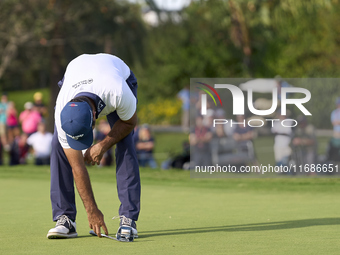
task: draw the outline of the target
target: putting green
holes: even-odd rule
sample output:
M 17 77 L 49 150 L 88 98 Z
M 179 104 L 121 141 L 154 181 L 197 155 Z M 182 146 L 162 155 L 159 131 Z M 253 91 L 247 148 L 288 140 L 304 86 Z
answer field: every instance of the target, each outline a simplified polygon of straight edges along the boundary
M 89 230 L 86 213 L 77 194 L 78 209 L 77 230 L 79 237 L 74 239 L 50 240 L 46 238 L 47 231 L 53 226 L 49 197 L 48 168 L 22 167 L 13 168 L 0 167 L 0 222 L 1 226 L 0 241 L 0 254 L 155 254 L 339 254 L 340 246 L 340 220 L 339 183 L 338 179 L 250 179 L 194 180 L 189 178 L 189 173 L 177 171 L 166 171 L 142 169 L 142 207 L 140 219 L 137 223 L 140 238 L 132 243 L 121 243 L 105 238 L 100 239 L 89 235 Z M 118 227 L 118 220 L 110 220 L 117 214 L 119 205 L 113 171 L 109 169 L 98 169 L 92 168 L 90 172 L 97 203 L 104 214 L 110 235 L 114 235 Z

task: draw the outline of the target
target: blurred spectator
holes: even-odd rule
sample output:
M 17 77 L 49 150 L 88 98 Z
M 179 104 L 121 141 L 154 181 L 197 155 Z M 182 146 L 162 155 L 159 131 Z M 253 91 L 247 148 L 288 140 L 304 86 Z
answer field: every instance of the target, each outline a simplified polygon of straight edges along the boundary
M 102 121 L 101 119 L 97 128 L 96 138 L 97 142 L 104 140 L 108 133 L 110 132 L 111 128 L 109 124 L 106 120 L 102 119 Z M 100 163 L 100 166 L 111 166 L 113 161 L 112 150 L 112 148 L 109 149 L 109 150 L 105 152 Z
M 36 110 L 40 113 L 41 117 L 46 117 L 48 111 L 47 108 L 43 102 L 43 94 L 40 92 L 36 92 L 33 96 L 34 102 L 34 106 Z
M 283 126 L 281 123 L 287 117 L 278 113 L 278 117 L 280 121 L 273 121 L 271 132 L 275 135 L 274 142 L 274 147 L 275 161 L 277 166 L 286 166 L 288 165 L 290 156 L 292 151 L 290 146 L 292 135 L 292 128 Z M 288 123 L 285 125 L 292 125 L 292 123 Z
M 229 119 L 227 124 L 220 124 L 214 125 L 216 126 L 212 128 L 213 134 L 213 136 L 218 138 L 225 137 L 232 137 L 235 127 L 230 125 L 231 121 L 230 119 Z M 223 109 L 219 108 L 214 113 L 214 119 L 221 119 L 225 120 L 225 112 Z M 213 124 L 212 125 L 213 127 Z
M 29 136 L 27 140 L 27 144 L 33 148 L 35 161 L 35 165 L 49 165 L 50 163 L 50 157 L 52 146 L 52 139 L 53 135 L 51 133 L 47 132 L 46 131 L 46 126 L 44 122 L 40 122 L 38 125 L 38 130 L 30 136 Z
M 291 85 L 285 81 L 284 81 L 280 75 L 278 75 L 273 78 L 276 80 L 278 91 L 278 100 L 281 101 L 281 89 L 284 88 L 291 87 Z M 267 107 L 266 109 L 268 109 Z M 289 93 L 288 94 L 289 96 Z
M 0 141 L 3 146 L 6 146 L 8 142 L 7 143 L 6 127 L 7 111 L 8 103 L 8 99 L 6 94 L 4 94 L 1 96 L 0 109 Z
M 214 138 L 218 138 L 227 137 L 227 135 L 226 131 L 224 127 L 226 125 L 221 125 L 220 124 L 216 125 L 213 129 L 213 136 Z
M 207 111 L 206 115 L 203 115 L 203 125 L 207 127 L 213 127 L 213 121 L 215 113 L 215 110 L 213 109 L 207 109 Z
M 20 130 L 18 128 L 16 131 L 15 129 L 14 139 L 11 145 L 10 152 L 9 151 L 10 159 L 10 165 L 13 166 L 11 165 L 25 164 L 26 162 L 26 156 L 28 152 L 29 148 L 29 146 L 27 144 L 27 134 L 23 133 L 24 134 L 20 134 Z
M 253 128 L 248 125 L 244 115 L 237 115 L 236 119 L 238 124 L 234 130 L 233 137 L 236 142 L 237 142 L 237 146 L 241 152 L 246 153 L 251 160 L 253 165 L 258 165 L 258 163 L 256 159 L 256 155 L 254 149 L 253 141 L 254 135 Z M 243 163 L 239 165 L 244 165 L 244 163 Z
M 336 100 L 336 104 L 337 108 L 331 112 L 331 120 L 333 127 L 333 136 L 329 143 L 327 151 L 327 159 L 331 161 L 339 162 L 340 160 L 340 98 L 339 96 Z
M 195 166 L 207 166 L 211 165 L 211 159 L 210 142 L 212 138 L 212 134 L 211 129 L 203 125 L 203 119 L 201 115 L 200 115 L 196 117 L 196 125 L 190 136 L 189 141 L 190 139 L 190 144 L 194 150 L 192 156 L 193 154 L 193 159 L 192 159 Z
M 337 107 L 336 109 L 332 111 L 331 116 L 331 121 L 333 125 L 333 137 L 336 138 L 340 138 L 340 97 L 338 97 L 336 101 L 336 105 Z
M 137 125 L 136 123 L 133 133 L 134 131 L 133 135 L 133 139 L 135 146 L 139 138 L 139 128 L 140 130 L 139 124 L 140 122 L 138 118 L 137 120 Z
M 0 166 L 3 165 L 3 146 L 0 140 Z
M 202 91 L 199 91 L 197 97 L 194 97 L 195 102 L 196 101 L 195 105 L 195 109 L 196 115 L 201 114 L 202 106 L 202 94 L 206 94 Z M 207 98 L 206 107 L 208 109 L 214 109 L 215 107 L 215 105 L 213 101 L 210 97 Z
M 250 141 L 251 140 L 254 138 L 254 134 L 252 128 L 253 127 L 248 126 L 245 119 L 243 115 L 237 115 L 237 123 L 238 123 L 235 129 L 234 128 L 233 138 L 238 142 Z
M 153 155 L 154 143 L 154 139 L 151 134 L 149 127 L 146 125 L 142 125 L 139 129 L 138 135 L 138 139 L 135 144 L 136 148 L 137 155 L 140 166 L 145 167 L 145 166 L 149 166 L 152 168 L 156 168 L 157 164 L 154 159 Z
M 41 120 L 42 118 L 40 114 L 35 108 L 32 102 L 26 102 L 24 106 L 25 110 L 20 114 L 19 119 L 19 120 L 22 125 L 22 129 L 25 134 L 30 135 L 37 131 L 38 124 Z
M 188 86 L 185 86 L 177 95 L 177 96 L 182 102 L 182 128 L 184 132 L 188 132 L 189 130 L 189 118 L 190 100 L 190 91 Z
M 298 125 L 295 130 L 292 142 L 293 153 L 296 159 L 296 164 L 301 165 L 308 164 L 308 165 L 317 163 L 317 143 L 316 138 L 315 129 L 313 125 L 309 124 L 305 116 L 299 116 L 297 119 Z
M 6 120 L 7 127 L 8 139 L 8 143 L 10 144 L 13 142 L 15 130 L 19 128 L 18 126 L 19 122 L 18 124 L 17 110 L 16 110 L 14 102 L 10 101 L 8 104 L 7 113 L 7 122 Z

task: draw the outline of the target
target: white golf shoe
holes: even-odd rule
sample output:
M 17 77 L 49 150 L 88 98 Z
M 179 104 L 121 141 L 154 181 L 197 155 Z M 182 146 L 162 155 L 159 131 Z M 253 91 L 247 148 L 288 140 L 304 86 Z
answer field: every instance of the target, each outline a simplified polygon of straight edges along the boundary
M 49 230 L 48 235 L 47 233 L 47 238 L 52 239 L 72 238 L 77 237 L 76 227 L 76 223 L 74 222 L 65 215 L 62 215 L 58 217 L 58 220 L 55 227 Z
M 113 219 L 118 218 L 120 218 L 120 226 L 117 232 L 116 237 L 118 241 L 131 242 L 135 239 L 133 238 L 138 238 L 138 235 L 136 223 L 135 221 L 122 215 L 123 216 L 119 216 L 113 217 Z

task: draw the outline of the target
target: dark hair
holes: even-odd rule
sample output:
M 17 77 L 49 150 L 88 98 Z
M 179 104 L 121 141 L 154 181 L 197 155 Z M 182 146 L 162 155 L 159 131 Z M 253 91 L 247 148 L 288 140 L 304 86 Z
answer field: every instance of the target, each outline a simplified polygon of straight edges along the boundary
M 87 102 L 91 107 L 91 99 L 87 98 L 89 97 L 83 96 L 78 96 L 80 97 L 76 97 L 69 101 L 72 102 Z

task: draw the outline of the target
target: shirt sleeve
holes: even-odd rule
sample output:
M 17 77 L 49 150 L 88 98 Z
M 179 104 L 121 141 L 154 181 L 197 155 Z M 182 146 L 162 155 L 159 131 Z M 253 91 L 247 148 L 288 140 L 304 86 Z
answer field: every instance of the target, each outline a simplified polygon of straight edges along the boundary
M 125 121 L 130 119 L 134 114 L 136 110 L 136 98 L 127 84 L 123 84 L 122 93 L 120 97 L 117 101 L 117 107 L 116 109 L 117 113 L 121 120 Z
M 62 147 L 62 148 L 67 149 L 71 148 L 68 143 L 67 141 L 65 132 L 60 128 L 61 129 L 57 128 L 58 132 L 58 138 L 59 142 Z
M 61 146 L 66 149 L 70 148 L 70 147 L 67 141 L 66 137 L 66 133 L 62 130 L 60 120 L 60 111 L 57 111 L 56 109 L 55 116 L 55 128 L 56 126 L 58 136 L 58 140 Z

